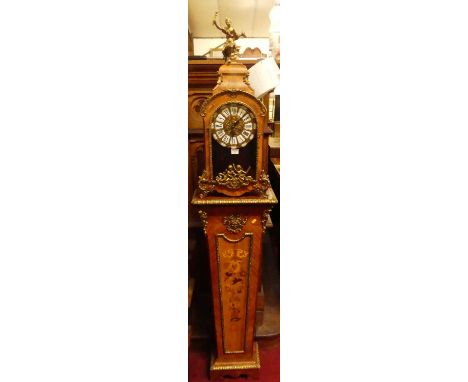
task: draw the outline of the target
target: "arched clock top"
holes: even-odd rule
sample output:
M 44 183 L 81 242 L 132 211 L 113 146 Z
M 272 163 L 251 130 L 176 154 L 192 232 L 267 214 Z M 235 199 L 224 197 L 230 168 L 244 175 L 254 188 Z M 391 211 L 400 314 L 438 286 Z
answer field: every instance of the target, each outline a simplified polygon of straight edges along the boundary
M 241 98 L 246 97 L 244 101 L 252 108 L 255 104 L 258 108 L 258 114 L 263 117 L 266 115 L 267 111 L 265 105 L 261 101 L 251 94 L 245 91 L 236 89 L 230 89 L 221 93 L 215 94 L 209 98 L 204 101 L 200 108 L 200 115 L 204 117 L 210 112 L 215 110 L 218 107 L 224 103 L 230 101 L 222 100 L 227 96 L 241 102 Z

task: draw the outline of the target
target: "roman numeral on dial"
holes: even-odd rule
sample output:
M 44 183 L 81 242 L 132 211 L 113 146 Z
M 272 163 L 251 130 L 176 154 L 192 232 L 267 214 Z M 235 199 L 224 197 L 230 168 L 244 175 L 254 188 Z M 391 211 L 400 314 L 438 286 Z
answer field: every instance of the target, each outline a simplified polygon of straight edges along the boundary
M 239 135 L 237 136 L 237 140 L 240 144 L 244 142 L 245 142 L 245 138 L 241 135 Z

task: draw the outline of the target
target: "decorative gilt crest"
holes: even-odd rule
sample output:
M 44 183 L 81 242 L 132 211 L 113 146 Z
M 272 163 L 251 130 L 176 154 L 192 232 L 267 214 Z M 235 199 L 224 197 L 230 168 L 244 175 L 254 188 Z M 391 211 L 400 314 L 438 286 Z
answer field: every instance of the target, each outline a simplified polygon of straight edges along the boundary
M 208 222 L 208 217 L 206 212 L 202 210 L 199 210 L 198 212 L 200 216 L 201 221 L 202 221 L 204 233 L 206 234 L 207 232 L 206 230 Z
M 224 186 L 230 189 L 238 189 L 242 187 L 248 186 L 255 183 L 255 179 L 248 175 L 247 176 L 247 171 L 243 170 L 240 165 L 231 164 L 225 171 L 218 174 L 216 178 L 216 183 L 219 185 Z
M 272 207 L 265 209 L 262 215 L 261 224 L 262 222 L 262 229 L 265 233 L 268 220 L 269 215 L 272 209 Z
M 260 194 L 261 196 L 266 197 L 266 192 L 270 187 L 270 183 L 269 178 L 267 174 L 266 175 L 263 169 L 262 171 L 259 180 L 258 184 L 255 186 L 254 190 Z
M 199 175 L 199 179 L 198 186 L 199 188 L 202 192 L 200 196 L 200 197 L 204 197 L 205 196 L 210 192 L 214 190 L 216 183 L 216 181 L 212 181 L 214 180 L 208 178 L 207 172 L 205 169 L 200 177 Z
M 240 232 L 247 221 L 247 218 L 243 217 L 238 214 L 228 216 L 224 217 L 223 222 L 223 223 L 226 227 L 227 231 L 234 233 L 236 233 Z

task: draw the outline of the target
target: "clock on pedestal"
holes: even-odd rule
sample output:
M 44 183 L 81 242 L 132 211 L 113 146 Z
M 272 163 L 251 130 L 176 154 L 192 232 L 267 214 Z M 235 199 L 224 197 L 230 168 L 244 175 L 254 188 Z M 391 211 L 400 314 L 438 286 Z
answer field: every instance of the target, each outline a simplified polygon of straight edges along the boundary
M 263 169 L 264 130 L 266 123 L 266 109 L 262 102 L 255 98 L 253 89 L 249 85 L 247 68 L 238 60 L 238 48 L 233 41 L 238 37 L 227 18 L 225 31 L 227 38 L 225 50 L 226 63 L 220 67 L 218 81 L 211 97 L 205 101 L 200 110 L 204 123 L 205 166 L 191 203 L 197 207 L 208 243 L 213 308 L 216 339 L 216 348 L 212 355 L 210 366 L 210 376 L 214 378 L 225 376 L 238 377 L 244 374 L 257 378 L 260 367 L 258 344 L 254 341 L 255 329 L 256 300 L 260 282 L 260 272 L 262 257 L 262 238 L 265 231 L 269 213 L 277 200 L 270 186 L 269 178 Z

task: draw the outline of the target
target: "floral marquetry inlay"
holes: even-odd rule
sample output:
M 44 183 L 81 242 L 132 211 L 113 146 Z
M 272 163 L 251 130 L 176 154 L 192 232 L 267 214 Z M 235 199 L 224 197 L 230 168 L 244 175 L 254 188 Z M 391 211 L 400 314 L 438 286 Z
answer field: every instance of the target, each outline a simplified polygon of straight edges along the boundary
M 250 261 L 252 249 L 252 238 L 251 234 L 245 234 L 243 238 L 239 240 L 231 240 L 222 234 L 217 235 L 217 251 L 219 275 L 220 302 L 222 314 L 223 340 L 224 348 L 224 353 L 243 353 L 245 350 L 246 320 L 248 312 L 247 308 L 248 304 L 248 294 L 250 279 Z M 228 331 L 230 335 L 224 337 L 224 331 Z

